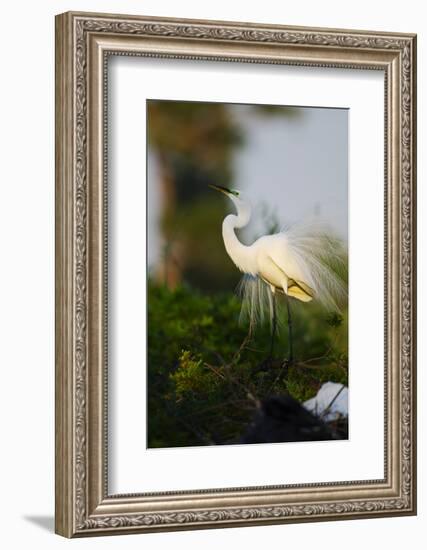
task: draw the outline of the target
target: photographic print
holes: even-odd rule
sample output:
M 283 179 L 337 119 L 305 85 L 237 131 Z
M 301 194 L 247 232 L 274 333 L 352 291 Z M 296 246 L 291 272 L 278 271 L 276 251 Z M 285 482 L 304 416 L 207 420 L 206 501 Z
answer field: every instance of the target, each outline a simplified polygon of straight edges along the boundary
M 348 109 L 315 107 L 152 100 L 147 100 L 147 227 L 148 303 L 147 448 L 155 448 L 335 440 L 348 438 L 349 367 L 348 362 Z
M 64 537 L 75 537 L 415 515 L 416 506 L 416 34 L 161 18 L 143 16 L 68 12 L 56 17 L 56 210 L 55 531 Z

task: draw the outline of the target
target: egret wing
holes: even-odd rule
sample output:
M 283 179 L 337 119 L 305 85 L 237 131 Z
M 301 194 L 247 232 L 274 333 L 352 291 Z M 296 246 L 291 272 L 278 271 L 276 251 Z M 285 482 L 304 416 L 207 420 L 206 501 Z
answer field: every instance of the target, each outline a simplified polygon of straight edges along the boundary
M 313 300 L 314 295 L 314 291 L 307 285 L 301 281 L 296 281 L 292 279 L 288 279 L 288 295 L 293 297 L 301 301 L 305 302 L 309 302 Z

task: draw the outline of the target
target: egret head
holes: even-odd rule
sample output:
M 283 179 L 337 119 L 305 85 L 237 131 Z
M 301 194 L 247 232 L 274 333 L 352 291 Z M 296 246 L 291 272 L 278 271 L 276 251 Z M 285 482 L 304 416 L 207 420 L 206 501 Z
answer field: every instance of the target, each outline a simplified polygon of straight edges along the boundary
M 239 191 L 226 188 L 225 187 L 213 184 L 211 184 L 208 186 L 226 195 L 234 204 L 240 219 L 242 226 L 249 222 L 251 213 L 251 209 L 250 202 L 242 197 L 242 195 Z
M 209 184 L 209 187 L 222 193 L 231 198 L 232 197 L 239 197 L 240 193 L 236 190 L 232 190 L 222 186 L 213 184 Z

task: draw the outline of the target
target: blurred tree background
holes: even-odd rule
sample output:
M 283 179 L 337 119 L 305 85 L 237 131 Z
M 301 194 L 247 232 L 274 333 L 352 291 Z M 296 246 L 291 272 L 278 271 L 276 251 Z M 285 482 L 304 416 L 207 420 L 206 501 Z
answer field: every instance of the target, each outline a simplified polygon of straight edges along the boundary
M 232 152 L 242 143 L 243 137 L 238 125 L 232 118 L 225 104 L 217 103 L 158 101 L 150 100 L 148 104 L 148 132 L 149 144 L 156 154 L 160 172 L 161 198 L 162 211 L 160 223 L 163 245 L 162 259 L 155 277 L 171 289 L 184 281 L 191 285 L 205 290 L 218 289 L 228 289 L 236 283 L 236 274 L 230 262 L 224 262 L 224 255 L 218 235 L 218 222 L 224 214 L 224 202 L 208 188 L 208 183 L 219 182 L 227 187 L 232 182 Z
M 228 290 L 237 284 L 239 275 L 231 261 L 225 255 L 222 241 L 219 237 L 222 220 L 226 212 L 226 202 L 207 186 L 211 183 L 232 187 L 233 177 L 233 157 L 235 149 L 244 145 L 244 131 L 228 104 L 216 103 L 149 100 L 147 109 L 149 146 L 156 157 L 160 173 L 158 178 L 161 189 L 161 208 L 160 229 L 162 236 L 162 259 L 156 269 L 156 279 L 171 288 L 184 281 L 202 290 Z M 297 117 L 299 112 L 296 108 L 262 105 L 246 106 L 261 116 Z
M 284 377 L 280 361 L 266 369 L 263 364 L 270 342 L 269 327 L 264 327 L 249 338 L 246 328 L 238 323 L 240 304 L 234 292 L 241 275 L 225 253 L 221 232 L 221 224 L 228 206 L 223 197 L 209 189 L 209 182 L 233 188 L 233 155 L 245 142 L 245 132 L 229 105 L 220 103 L 186 102 L 150 100 L 147 105 L 149 147 L 158 168 L 157 184 L 160 188 L 160 209 L 159 225 L 161 248 L 159 260 L 149 274 L 148 295 L 148 447 L 218 444 L 235 441 L 244 430 L 260 400 L 273 393 L 288 393 L 302 401 L 316 394 L 322 382 L 330 380 L 347 383 L 347 333 L 346 316 L 330 316 L 314 304 L 296 308 L 295 331 L 295 349 L 299 360 Z M 298 117 L 298 109 L 272 106 L 246 106 L 261 116 Z M 267 204 L 263 213 L 265 233 L 276 231 L 279 225 Z M 277 350 L 278 357 L 286 357 L 286 331 L 282 330 Z

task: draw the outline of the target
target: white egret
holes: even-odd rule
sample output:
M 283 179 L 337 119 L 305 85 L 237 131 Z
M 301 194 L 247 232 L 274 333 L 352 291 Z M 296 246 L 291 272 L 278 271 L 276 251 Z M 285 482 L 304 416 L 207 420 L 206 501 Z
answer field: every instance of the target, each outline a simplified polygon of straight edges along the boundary
M 242 298 L 242 315 L 248 315 L 251 326 L 257 321 L 263 321 L 265 311 L 269 310 L 272 330 L 270 358 L 273 354 L 273 348 L 277 324 L 276 305 L 276 293 L 284 294 L 286 299 L 289 337 L 289 350 L 288 363 L 293 360 L 292 336 L 292 324 L 289 297 L 306 303 L 317 299 L 329 309 L 339 311 L 339 304 L 343 302 L 347 294 L 346 286 L 331 266 L 342 260 L 343 249 L 338 240 L 330 238 L 324 229 L 314 225 L 297 225 L 274 234 L 262 236 L 250 245 L 246 245 L 240 242 L 234 230 L 246 227 L 251 217 L 251 204 L 243 199 L 240 192 L 217 185 L 210 185 L 210 187 L 223 193 L 234 203 L 237 214 L 230 214 L 225 217 L 222 226 L 222 234 L 226 251 L 236 266 L 244 275 L 240 286 Z

